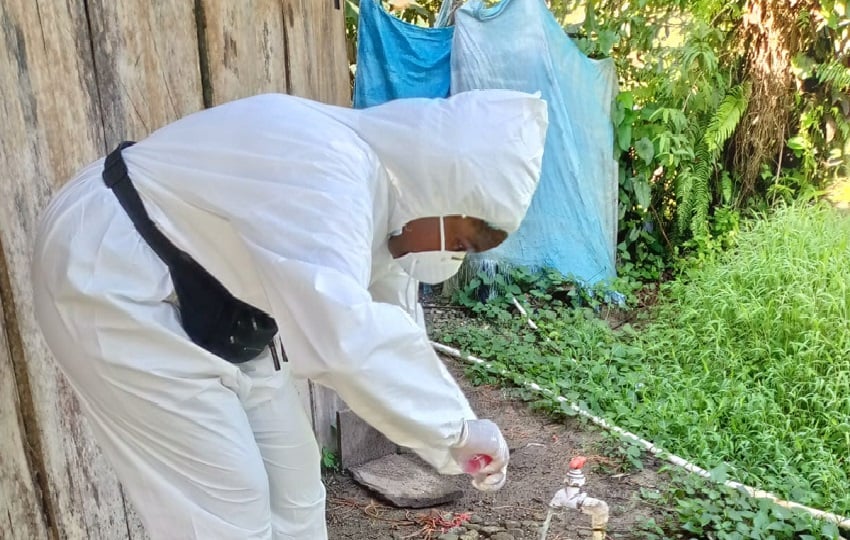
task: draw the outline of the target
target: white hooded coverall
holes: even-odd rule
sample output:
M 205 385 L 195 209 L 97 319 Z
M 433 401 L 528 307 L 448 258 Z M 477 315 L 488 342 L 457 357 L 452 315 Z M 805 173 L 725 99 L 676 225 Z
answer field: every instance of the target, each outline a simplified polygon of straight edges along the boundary
M 546 104 L 535 96 L 509 91 L 473 91 L 445 99 L 405 99 L 358 111 L 278 94 L 261 95 L 201 111 L 162 128 L 123 152 L 131 178 L 153 220 L 174 244 L 186 251 L 238 297 L 275 317 L 289 362 L 275 372 L 269 353 L 235 366 L 192 343 L 181 328 L 168 269 L 141 238 L 101 177 L 103 159 L 86 167 L 56 195 L 44 215 L 34 251 L 33 276 L 36 314 L 50 348 L 77 394 L 99 444 L 134 503 L 152 539 L 322 539 L 327 538 L 318 448 L 290 377 L 305 377 L 335 390 L 351 409 L 397 444 L 411 448 L 442 473 L 460 473 L 448 450 L 458 439 L 464 419 L 476 418 L 465 397 L 432 349 L 425 331 L 401 306 L 410 304 L 409 281 L 387 251 L 387 237 L 413 218 L 457 214 L 478 217 L 507 232 L 515 231 L 527 210 L 538 181 L 547 121 Z

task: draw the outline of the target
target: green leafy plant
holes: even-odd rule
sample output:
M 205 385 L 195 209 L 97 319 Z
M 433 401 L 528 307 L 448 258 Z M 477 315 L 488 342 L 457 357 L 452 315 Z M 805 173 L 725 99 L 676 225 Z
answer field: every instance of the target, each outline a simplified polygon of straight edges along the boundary
M 710 224 L 714 206 L 720 204 L 733 205 L 734 184 L 723 163 L 723 151 L 740 122 L 748 103 L 748 88 L 746 84 L 734 84 L 729 72 L 721 69 L 718 56 L 725 33 L 695 20 L 683 28 L 687 35 L 679 45 L 669 48 L 656 65 L 644 67 L 634 75 L 639 80 L 634 89 L 620 94 L 615 120 L 618 147 L 624 154 L 621 164 L 621 219 L 620 266 L 625 272 L 642 271 L 646 277 L 657 276 L 664 267 L 665 257 L 679 245 L 687 249 L 699 248 L 713 240 Z M 659 73 L 651 78 L 645 71 L 650 68 Z M 691 238 L 701 238 L 701 242 L 685 244 Z
M 326 447 L 322 447 L 321 454 L 321 464 L 323 469 L 329 471 L 336 472 L 340 472 L 340 463 L 338 455 L 333 451 Z
M 650 494 L 650 498 L 671 509 L 662 519 L 662 526 L 652 520 L 640 524 L 638 536 L 647 539 L 704 538 L 732 540 L 751 538 L 779 540 L 796 540 L 837 539 L 841 538 L 840 530 L 834 523 L 817 521 L 804 512 L 787 510 L 765 499 L 755 499 L 738 490 L 722 485 L 726 475 L 724 467 L 712 471 L 712 479 L 675 474 L 674 479 L 663 491 Z
M 850 172 L 850 99 L 847 88 L 850 21 L 844 2 L 811 2 L 798 9 L 796 15 L 781 3 L 707 0 L 693 1 L 560 0 L 552 3 L 553 12 L 584 52 L 594 58 L 611 57 L 616 61 L 621 90 L 613 117 L 620 168 L 619 270 L 645 280 L 657 278 L 671 262 L 670 254 L 694 253 L 699 259 L 708 256 L 726 241 L 714 237 L 714 214 L 721 209 L 744 213 L 753 207 L 822 195 L 824 184 Z M 781 63 L 772 66 L 770 44 L 787 35 L 792 54 L 799 53 L 795 75 L 790 79 Z M 774 22 L 769 28 L 755 24 L 742 31 L 741 22 L 754 15 L 753 10 Z M 802 88 L 787 102 L 783 98 L 793 80 Z M 769 171 L 756 182 L 750 177 L 752 169 Z M 775 144 L 788 140 L 785 154 Z

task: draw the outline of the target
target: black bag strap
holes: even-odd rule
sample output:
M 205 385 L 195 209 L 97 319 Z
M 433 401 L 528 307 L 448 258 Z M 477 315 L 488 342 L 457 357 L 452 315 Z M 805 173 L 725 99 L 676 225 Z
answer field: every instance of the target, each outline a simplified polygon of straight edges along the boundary
M 161 232 L 150 218 L 138 193 L 129 177 L 126 164 L 121 154 L 122 150 L 136 144 L 132 141 L 124 141 L 106 157 L 102 177 L 105 183 L 114 193 L 119 202 L 131 220 L 134 226 L 141 236 L 166 265 L 170 268 L 174 267 L 180 259 L 184 259 L 187 255 L 179 249 Z

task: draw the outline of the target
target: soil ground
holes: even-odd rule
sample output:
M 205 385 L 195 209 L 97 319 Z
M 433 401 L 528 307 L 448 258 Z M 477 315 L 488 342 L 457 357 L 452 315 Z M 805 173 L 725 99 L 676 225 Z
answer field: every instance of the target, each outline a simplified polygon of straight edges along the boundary
M 574 419 L 557 420 L 531 409 L 528 403 L 517 399 L 513 391 L 490 386 L 473 386 L 464 375 L 464 367 L 459 360 L 443 358 L 464 390 L 479 417 L 493 419 L 501 428 L 512 452 L 507 485 L 496 494 L 477 492 L 463 476 L 453 478 L 465 492 L 461 500 L 431 509 L 409 510 L 393 508 L 373 493 L 355 483 L 346 472 L 327 474 L 329 535 L 330 539 L 457 539 L 538 540 L 549 502 L 556 491 L 562 487 L 569 459 L 580 455 L 589 458 L 584 470 L 588 478 L 584 489 L 589 496 L 605 500 L 611 508 L 607 536 L 612 539 L 634 538 L 633 532 L 638 522 L 651 517 L 658 519 L 662 510 L 653 504 L 654 499 L 641 496 L 662 486 L 665 477 L 657 472 L 661 463 L 649 458 L 641 471 L 625 465 L 620 460 L 604 456 L 605 448 L 610 448 L 600 430 Z M 590 538 L 590 517 L 573 510 L 558 512 L 551 524 L 546 540 Z M 452 521 L 463 524 L 463 528 L 451 529 Z

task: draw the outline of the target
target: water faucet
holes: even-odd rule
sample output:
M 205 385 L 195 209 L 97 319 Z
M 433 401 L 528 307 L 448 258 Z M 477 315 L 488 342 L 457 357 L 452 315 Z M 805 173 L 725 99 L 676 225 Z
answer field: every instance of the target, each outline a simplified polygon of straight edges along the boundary
M 550 509 L 566 508 L 579 510 L 584 514 L 591 515 L 592 540 L 604 540 L 609 514 L 609 509 L 607 503 L 601 500 L 590 497 L 582 489 L 586 482 L 586 478 L 582 470 L 586 462 L 586 458 L 582 456 L 577 456 L 569 461 L 569 470 L 564 481 L 566 487 L 559 489 L 549 504 Z

